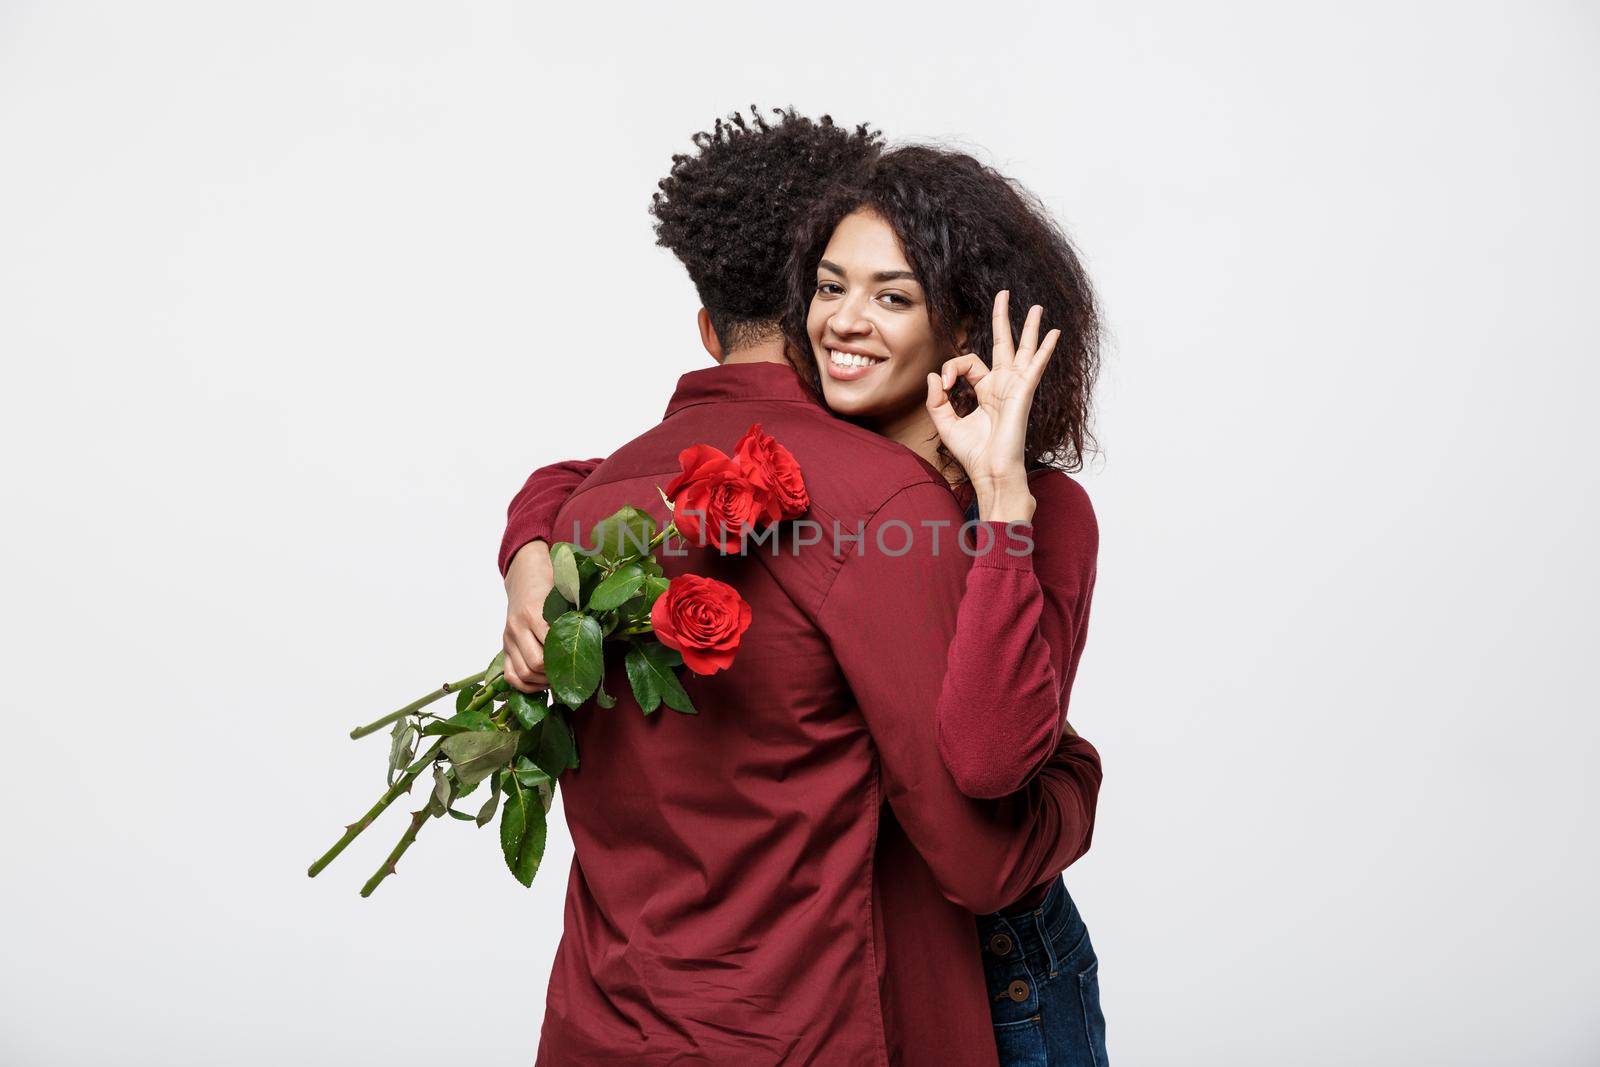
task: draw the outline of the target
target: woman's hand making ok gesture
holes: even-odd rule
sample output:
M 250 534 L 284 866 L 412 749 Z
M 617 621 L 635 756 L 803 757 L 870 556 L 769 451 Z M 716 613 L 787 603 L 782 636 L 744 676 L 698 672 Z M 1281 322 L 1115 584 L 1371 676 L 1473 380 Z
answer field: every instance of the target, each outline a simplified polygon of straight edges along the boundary
M 976 354 L 965 354 L 944 362 L 941 373 L 929 373 L 926 405 L 936 429 L 947 450 L 963 468 L 976 493 L 980 519 L 1006 522 L 1031 520 L 1035 504 L 1028 486 L 1024 448 L 1032 399 L 1061 334 L 1054 328 L 1039 342 L 1042 307 L 1034 305 L 1026 318 L 1019 344 L 1014 344 L 1009 315 L 1009 291 L 997 293 L 993 308 L 993 351 L 988 367 Z M 973 387 L 978 404 L 968 415 L 959 416 L 950 402 L 949 391 L 960 377 Z

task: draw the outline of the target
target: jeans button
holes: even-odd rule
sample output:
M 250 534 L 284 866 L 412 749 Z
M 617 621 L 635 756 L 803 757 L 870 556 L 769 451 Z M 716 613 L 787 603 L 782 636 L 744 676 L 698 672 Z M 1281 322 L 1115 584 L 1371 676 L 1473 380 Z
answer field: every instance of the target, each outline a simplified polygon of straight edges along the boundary
M 1011 938 L 1006 934 L 1002 932 L 993 935 L 988 943 L 989 950 L 995 955 L 1001 957 L 1007 956 L 1011 952 L 1013 945 Z
M 1007 994 L 1012 1001 L 1020 1003 L 1024 1001 L 1028 998 L 1030 991 L 1028 983 L 1020 979 L 1016 979 L 1008 987 Z

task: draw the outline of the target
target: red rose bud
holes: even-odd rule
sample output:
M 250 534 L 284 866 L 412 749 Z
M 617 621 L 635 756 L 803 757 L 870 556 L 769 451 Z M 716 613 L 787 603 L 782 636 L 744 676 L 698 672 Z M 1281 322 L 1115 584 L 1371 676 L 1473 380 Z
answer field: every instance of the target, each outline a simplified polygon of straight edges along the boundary
M 752 617 L 751 608 L 731 586 L 716 580 L 686 573 L 672 579 L 667 590 L 656 599 L 650 613 L 655 636 L 662 644 L 679 652 L 689 670 L 700 675 L 708 675 L 730 666 Z
M 751 426 L 735 447 L 735 457 L 746 477 L 759 487 L 771 492 L 778 509 L 771 516 L 774 522 L 781 518 L 794 518 L 804 513 L 810 506 L 809 496 L 798 463 L 790 452 L 762 431 L 759 423 Z
M 675 523 L 680 533 L 690 542 L 698 545 L 715 544 L 726 552 L 740 552 L 742 534 L 776 518 L 782 511 L 771 491 L 748 478 L 738 463 L 713 447 L 701 444 L 685 449 L 679 455 L 681 471 L 663 490 L 673 506 Z

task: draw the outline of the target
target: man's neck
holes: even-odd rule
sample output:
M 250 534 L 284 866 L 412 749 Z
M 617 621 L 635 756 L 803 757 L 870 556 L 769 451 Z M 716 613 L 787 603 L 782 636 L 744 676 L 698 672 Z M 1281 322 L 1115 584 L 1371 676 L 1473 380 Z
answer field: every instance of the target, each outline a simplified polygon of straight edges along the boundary
M 787 363 L 785 352 L 785 342 L 781 336 L 741 347 L 725 354 L 722 365 L 758 363 Z

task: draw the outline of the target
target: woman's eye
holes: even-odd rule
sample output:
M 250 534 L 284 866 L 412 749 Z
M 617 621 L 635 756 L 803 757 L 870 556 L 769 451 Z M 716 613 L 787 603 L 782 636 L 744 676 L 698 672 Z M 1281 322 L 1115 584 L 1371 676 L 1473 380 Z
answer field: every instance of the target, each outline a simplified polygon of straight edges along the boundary
M 823 281 L 818 283 L 816 291 L 820 294 L 834 295 L 842 289 L 836 283 Z
M 884 294 L 883 299 L 897 307 L 907 307 L 911 305 L 912 301 L 908 298 L 900 294 L 892 293 Z

